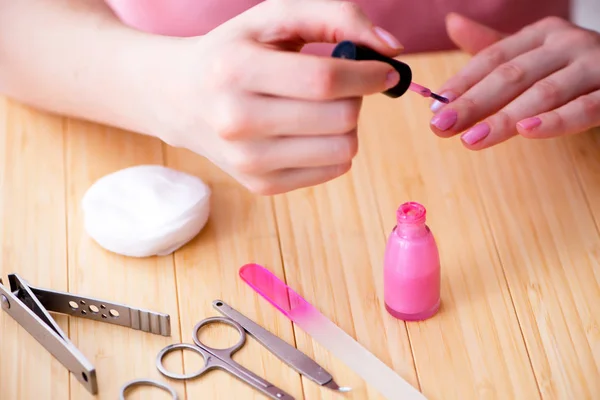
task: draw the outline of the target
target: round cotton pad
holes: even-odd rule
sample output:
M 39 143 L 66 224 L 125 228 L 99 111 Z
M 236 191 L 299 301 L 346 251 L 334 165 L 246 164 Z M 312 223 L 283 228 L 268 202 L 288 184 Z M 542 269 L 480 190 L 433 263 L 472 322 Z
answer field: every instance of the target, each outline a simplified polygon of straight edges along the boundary
M 198 177 L 159 165 L 141 165 L 127 168 L 114 172 L 99 179 L 85 193 L 82 200 L 82 206 L 84 217 L 84 227 L 88 235 L 102 247 L 109 251 L 126 256 L 136 257 L 163 256 L 173 252 L 191 240 L 203 229 L 209 217 L 211 192 L 209 187 Z

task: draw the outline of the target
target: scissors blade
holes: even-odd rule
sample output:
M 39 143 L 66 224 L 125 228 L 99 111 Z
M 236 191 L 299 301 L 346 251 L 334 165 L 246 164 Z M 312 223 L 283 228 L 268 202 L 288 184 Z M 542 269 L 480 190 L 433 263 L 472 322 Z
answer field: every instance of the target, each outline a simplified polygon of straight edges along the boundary
M 208 358 L 206 363 L 207 369 L 218 368 L 224 369 L 242 381 L 251 386 L 272 399 L 281 400 L 295 400 L 295 398 L 286 392 L 248 370 L 231 359 L 229 356 L 225 357 L 217 354 L 210 354 L 213 356 Z M 205 348 L 203 349 L 209 353 L 213 353 L 209 349 Z
M 213 307 L 227 317 L 233 320 L 243 327 L 249 334 L 281 360 L 301 374 L 318 384 L 333 390 L 342 392 L 347 391 L 346 388 L 341 388 L 334 382 L 333 378 L 329 373 L 313 360 L 297 349 L 257 324 L 221 300 L 214 300 Z

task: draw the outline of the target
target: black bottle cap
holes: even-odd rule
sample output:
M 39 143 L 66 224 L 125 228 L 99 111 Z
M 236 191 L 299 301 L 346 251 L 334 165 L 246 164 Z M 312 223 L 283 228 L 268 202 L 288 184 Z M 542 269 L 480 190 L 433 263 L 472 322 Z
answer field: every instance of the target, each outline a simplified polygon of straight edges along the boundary
M 332 53 L 332 57 L 350 59 L 359 61 L 362 60 L 372 60 L 384 62 L 389 64 L 400 74 L 400 79 L 397 85 L 383 92 L 386 95 L 390 97 L 395 98 L 402 96 L 408 89 L 412 81 L 412 70 L 408 65 L 392 58 L 390 58 L 378 53 L 371 49 L 363 46 L 358 45 L 350 41 L 343 41 L 337 44 Z

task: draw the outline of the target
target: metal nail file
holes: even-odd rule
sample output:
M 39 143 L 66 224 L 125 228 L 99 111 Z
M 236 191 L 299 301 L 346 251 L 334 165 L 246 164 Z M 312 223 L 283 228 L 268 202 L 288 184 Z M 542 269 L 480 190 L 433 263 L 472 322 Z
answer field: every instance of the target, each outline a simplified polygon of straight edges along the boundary
M 63 292 L 39 288 L 31 286 L 19 276 L 11 273 L 8 277 L 10 289 L 4 286 L 0 278 L 0 296 L 1 308 L 9 315 L 31 335 L 66 368 L 70 371 L 81 384 L 92 394 L 98 393 L 96 370 L 89 360 L 79 351 L 51 316 L 49 312 L 60 313 L 118 325 L 165 336 L 170 336 L 170 315 L 129 307 L 125 305 Z
M 239 272 L 241 279 L 282 313 L 361 377 L 368 384 L 377 390 L 389 400 L 426 400 L 425 396 L 403 379 L 384 363 L 376 357 L 330 320 L 267 269 L 257 264 L 247 264 L 242 266 Z
M 331 375 L 313 360 L 303 353 L 280 338 L 271 333 L 225 303 L 220 300 L 215 300 L 212 304 L 215 309 L 225 316 L 233 320 L 239 324 L 253 337 L 260 343 L 274 354 L 281 360 L 301 374 L 320 385 L 339 392 L 347 392 L 351 390 L 349 387 L 342 387 L 338 386 Z

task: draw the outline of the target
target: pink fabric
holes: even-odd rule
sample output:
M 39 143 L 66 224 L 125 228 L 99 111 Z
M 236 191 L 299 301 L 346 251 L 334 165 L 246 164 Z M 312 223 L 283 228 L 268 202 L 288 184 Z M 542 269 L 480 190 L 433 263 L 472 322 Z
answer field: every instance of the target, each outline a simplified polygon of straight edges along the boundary
M 406 49 L 405 53 L 445 50 L 455 48 L 445 32 L 444 17 L 450 12 L 458 12 L 500 30 L 511 33 L 546 16 L 557 16 L 570 19 L 570 0 L 355 0 L 374 23 L 391 32 L 403 43 Z M 255 5 L 262 0 L 105 0 L 115 13 L 125 24 L 146 32 L 171 36 L 196 36 L 205 34 L 217 26 Z M 321 54 L 330 52 L 333 45 L 308 45 L 305 50 Z

